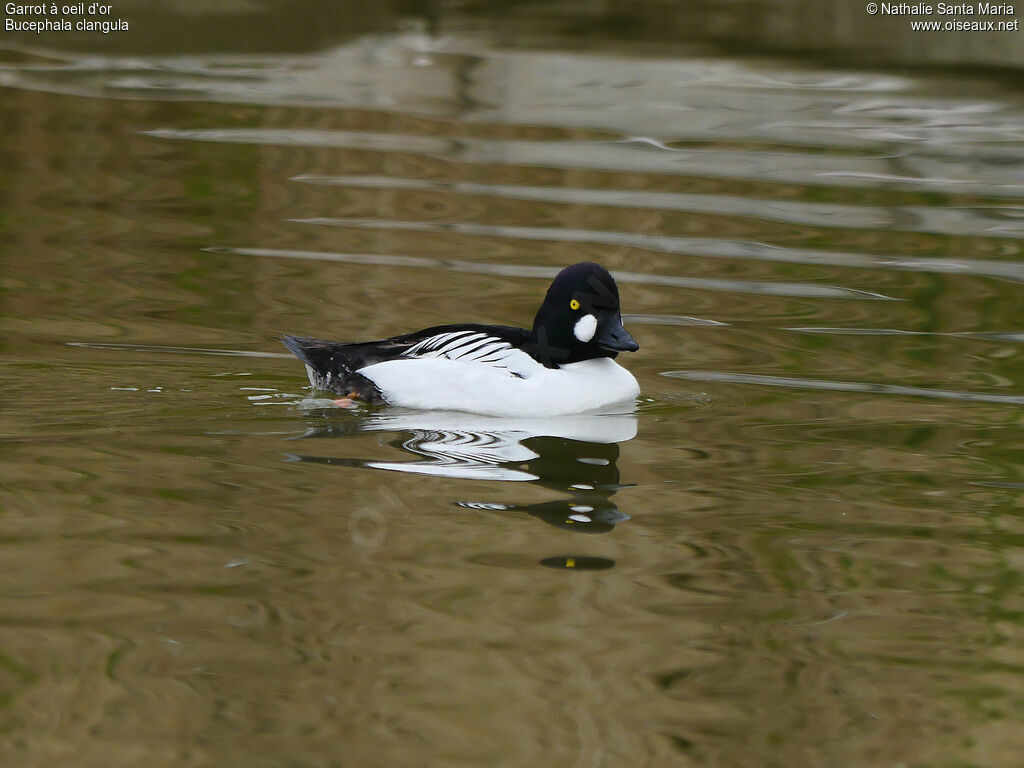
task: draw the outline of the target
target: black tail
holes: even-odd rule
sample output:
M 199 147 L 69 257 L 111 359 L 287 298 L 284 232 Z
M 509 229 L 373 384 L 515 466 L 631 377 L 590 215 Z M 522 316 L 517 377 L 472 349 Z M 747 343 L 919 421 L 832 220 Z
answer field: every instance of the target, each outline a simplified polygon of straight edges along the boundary
M 345 344 L 313 338 L 282 335 L 281 340 L 292 353 L 308 366 L 310 382 L 314 388 L 334 392 L 375 404 L 386 402 L 380 391 L 372 381 L 356 372 L 355 368 L 362 367 L 351 353 L 353 345 Z
M 319 345 L 323 345 L 329 343 L 312 338 L 287 335 L 283 335 L 279 338 L 289 350 L 291 352 L 303 362 L 313 368 L 315 371 L 320 372 L 323 355 L 316 351 Z

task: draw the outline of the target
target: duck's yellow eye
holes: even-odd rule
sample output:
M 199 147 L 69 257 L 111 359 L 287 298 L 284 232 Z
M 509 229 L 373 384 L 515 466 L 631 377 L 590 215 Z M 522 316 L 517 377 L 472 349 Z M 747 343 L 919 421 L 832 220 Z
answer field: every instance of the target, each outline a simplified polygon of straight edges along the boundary
M 579 301 L 574 298 L 570 302 L 570 308 L 573 310 L 578 310 L 581 306 Z

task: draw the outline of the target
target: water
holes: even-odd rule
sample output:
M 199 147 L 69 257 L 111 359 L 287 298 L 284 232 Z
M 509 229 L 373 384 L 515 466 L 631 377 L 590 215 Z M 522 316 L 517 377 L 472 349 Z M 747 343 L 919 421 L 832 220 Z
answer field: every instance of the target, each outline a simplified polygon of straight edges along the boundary
M 1024 101 L 1012 80 L 966 70 L 867 69 L 660 41 L 648 7 L 633 43 L 602 24 L 550 24 L 552 10 L 522 6 L 511 18 L 455 12 L 429 23 L 361 14 L 349 36 L 332 36 L 330 21 L 302 47 L 283 15 L 280 49 L 262 16 L 246 53 L 226 44 L 222 16 L 171 52 L 123 37 L 83 52 L 81 40 L 5 38 L 0 75 L 0 323 L 3 333 L 0 463 L 0 754 L 5 765 L 344 765 L 1017 766 L 1024 743 L 1024 526 L 1022 522 Z M 642 348 L 624 359 L 644 389 L 635 413 L 543 422 L 332 407 L 309 396 L 301 367 L 274 338 L 283 331 L 362 340 L 457 320 L 528 324 L 551 274 L 580 259 L 599 260 L 619 276 L 626 325 Z

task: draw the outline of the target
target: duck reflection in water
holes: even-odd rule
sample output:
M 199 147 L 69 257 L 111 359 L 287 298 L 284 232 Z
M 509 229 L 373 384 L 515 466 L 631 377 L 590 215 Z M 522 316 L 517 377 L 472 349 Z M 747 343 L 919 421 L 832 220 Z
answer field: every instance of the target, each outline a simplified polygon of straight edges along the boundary
M 519 419 L 465 415 L 451 412 L 408 412 L 376 414 L 343 422 L 326 417 L 309 428 L 302 438 L 323 438 L 370 432 L 393 432 L 396 436 L 389 444 L 418 458 L 406 462 L 305 455 L 290 455 L 291 460 L 465 479 L 529 482 L 565 494 L 558 500 L 529 504 L 493 499 L 467 499 L 456 503 L 464 508 L 497 512 L 523 512 L 556 527 L 580 533 L 605 533 L 630 517 L 618 509 L 612 498 L 622 486 L 617 465 L 620 444 L 636 436 L 637 419 L 634 413 L 590 414 L 541 419 Z

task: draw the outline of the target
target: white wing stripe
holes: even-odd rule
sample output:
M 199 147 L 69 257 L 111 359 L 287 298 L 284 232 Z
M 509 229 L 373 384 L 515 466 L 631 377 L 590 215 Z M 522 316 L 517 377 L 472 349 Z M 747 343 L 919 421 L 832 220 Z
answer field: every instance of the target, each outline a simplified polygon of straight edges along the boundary
M 487 357 L 499 351 L 502 351 L 508 348 L 508 345 L 497 344 L 490 342 L 475 350 L 475 355 L 479 357 Z
M 432 351 L 438 347 L 446 344 L 459 337 L 474 333 L 470 331 L 460 331 L 458 332 L 448 332 L 424 339 L 414 345 L 403 353 L 403 356 L 412 357 L 418 356 L 424 353 Z
M 486 338 L 479 334 L 472 334 L 472 335 L 454 340 L 447 344 L 441 349 L 437 350 L 439 355 L 447 355 L 458 350 L 464 350 L 468 351 L 466 347 L 471 347 L 478 342 L 482 338 Z
M 403 357 L 411 358 L 422 357 L 446 357 L 453 360 L 472 361 L 491 364 L 505 359 L 513 348 L 507 341 L 476 331 L 457 331 L 443 333 L 419 341 L 403 353 Z
M 487 342 L 481 347 L 466 351 L 462 356 L 466 358 L 479 361 L 483 358 L 501 354 L 500 357 L 504 357 L 507 352 L 512 348 L 508 343 L 501 343 Z
M 462 332 L 458 333 L 448 333 L 436 338 L 429 346 L 433 349 L 440 347 L 457 347 L 467 339 L 475 335 L 471 332 Z
M 478 355 L 483 348 L 493 346 L 493 340 L 485 336 L 481 335 L 467 341 L 463 348 L 462 356 Z

